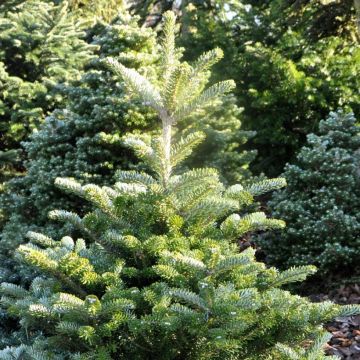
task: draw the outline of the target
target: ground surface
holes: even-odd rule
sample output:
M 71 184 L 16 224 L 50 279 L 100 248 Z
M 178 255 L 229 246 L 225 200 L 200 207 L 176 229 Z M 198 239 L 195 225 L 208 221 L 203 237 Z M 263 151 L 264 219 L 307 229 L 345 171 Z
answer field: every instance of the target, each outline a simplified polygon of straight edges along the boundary
M 330 355 L 336 355 L 345 360 L 360 360 L 360 315 L 356 316 L 344 318 L 339 318 L 325 326 L 327 330 L 333 334 L 332 338 L 326 348 L 326 353 Z M 340 288 L 327 294 L 322 294 L 309 297 L 316 301 L 331 300 L 340 304 L 360 304 L 360 285 L 348 285 Z

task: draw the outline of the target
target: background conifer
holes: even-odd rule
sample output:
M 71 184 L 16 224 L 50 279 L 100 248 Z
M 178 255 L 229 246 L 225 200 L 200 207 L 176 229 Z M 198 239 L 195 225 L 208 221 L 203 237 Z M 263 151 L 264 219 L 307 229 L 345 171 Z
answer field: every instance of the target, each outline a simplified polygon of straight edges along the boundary
M 359 149 L 360 143 L 359 129 L 353 114 L 341 111 L 331 113 L 327 119 L 320 122 L 319 134 L 308 134 L 307 143 L 300 151 L 294 164 L 287 165 L 283 174 L 288 183 L 287 188 L 274 194 L 268 205 L 274 216 L 279 217 L 286 221 L 287 227 L 282 232 L 273 234 L 261 240 L 261 244 L 268 256 L 269 261 L 283 267 L 307 264 L 313 264 L 319 267 L 324 278 L 325 273 L 328 283 L 333 276 L 339 278 L 342 273 L 344 277 L 356 276 L 360 270 L 358 266 L 360 223 L 359 215 L 360 205 Z
M 56 107 L 62 106 L 64 102 L 64 96 L 61 91 L 62 86 L 72 81 L 80 78 L 84 64 L 92 57 L 94 46 L 87 44 L 85 40 L 84 21 L 75 20 L 69 11 L 66 1 L 57 6 L 50 2 L 35 0 L 30 0 L 14 6 L 9 6 L 3 10 L 0 23 L 0 155 L 3 160 L 2 174 L 0 180 L 4 181 L 18 171 L 23 171 L 22 162 L 14 162 L 13 166 L 8 165 L 15 159 L 14 150 L 20 151 L 20 143 L 35 129 L 41 124 L 45 116 Z M 6 159 L 7 166 L 3 165 Z
M 55 236 L 60 231 L 59 226 L 49 223 L 47 215 L 50 210 L 58 207 L 68 209 L 79 207 L 79 201 L 73 197 L 64 197 L 54 186 L 54 179 L 59 176 L 74 176 L 80 181 L 91 181 L 97 183 L 106 184 L 110 182 L 116 168 L 131 167 L 134 156 L 120 144 L 120 138 L 127 132 L 136 129 L 145 131 L 151 127 L 154 117 L 150 112 L 145 112 L 141 102 L 130 102 L 124 91 L 123 87 L 100 61 L 107 56 L 120 56 L 125 63 L 148 74 L 154 72 L 153 65 L 157 59 L 154 33 L 150 30 L 140 30 L 135 21 L 129 15 L 122 15 L 109 26 L 103 26 L 102 32 L 95 39 L 93 44 L 100 48 L 95 59 L 87 64 L 85 74 L 76 82 L 61 90 L 69 100 L 65 109 L 56 109 L 45 121 L 40 130 L 34 133 L 24 145 L 28 158 L 26 165 L 27 175 L 14 179 L 7 183 L 1 204 L 6 222 L 1 239 L 1 252 L 10 262 L 9 255 L 24 239 L 24 235 L 29 229 L 38 230 L 45 226 L 48 233 Z M 10 275 L 18 277 L 14 271 Z M 9 272 L 11 267 L 5 266 Z
M 107 184 L 111 180 L 116 168 L 129 167 L 135 157 L 120 144 L 119 138 L 132 129 L 150 129 L 153 115 L 144 111 L 141 103 L 134 101 L 130 103 L 117 79 L 101 64 L 101 59 L 109 55 L 116 56 L 120 54 L 127 65 L 149 72 L 157 57 L 154 35 L 151 30 L 140 30 L 136 23 L 136 18 L 131 19 L 129 15 L 122 15 L 110 25 L 96 25 L 99 35 L 95 37 L 93 46 L 99 49 L 94 58 L 86 64 L 84 74 L 77 80 L 62 86 L 61 93 L 65 104 L 64 109 L 58 109 L 49 115 L 37 132 L 33 133 L 24 145 L 27 158 L 25 165 L 26 174 L 8 181 L 1 197 L 0 205 L 2 212 L 2 230 L 0 244 L 0 280 L 26 283 L 35 276 L 34 271 L 24 268 L 14 260 L 13 254 L 18 245 L 25 242 L 25 233 L 30 230 L 44 231 L 54 236 L 64 234 L 70 229 L 48 221 L 48 212 L 54 208 L 77 209 L 82 213 L 83 203 L 73 196 L 66 197 L 54 187 L 54 179 L 59 176 L 73 176 L 82 181 L 91 181 L 95 183 Z M 14 325 L 3 318 L 2 324 L 6 333 L 13 332 Z M 8 336 L 3 333 L 1 337 L 5 343 Z

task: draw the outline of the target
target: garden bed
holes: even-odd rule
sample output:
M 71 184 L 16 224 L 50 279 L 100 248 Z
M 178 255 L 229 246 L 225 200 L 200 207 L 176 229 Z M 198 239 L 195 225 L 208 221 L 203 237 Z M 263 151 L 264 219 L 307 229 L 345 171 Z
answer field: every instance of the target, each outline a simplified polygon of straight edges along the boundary
M 334 355 L 338 356 L 342 359 L 349 360 L 360 360 L 360 315 L 355 316 L 339 318 L 334 321 L 327 324 L 326 329 L 333 335 L 326 348 L 326 353 L 329 355 Z M 360 304 L 360 286 L 356 284 L 352 285 L 343 286 L 338 289 L 329 292 L 329 294 L 322 294 L 309 297 L 315 301 L 322 301 L 331 300 L 340 304 Z

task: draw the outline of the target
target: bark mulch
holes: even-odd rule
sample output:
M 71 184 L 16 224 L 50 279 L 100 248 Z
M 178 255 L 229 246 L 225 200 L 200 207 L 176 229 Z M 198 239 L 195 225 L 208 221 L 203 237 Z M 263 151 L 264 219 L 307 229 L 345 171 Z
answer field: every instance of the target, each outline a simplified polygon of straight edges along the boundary
M 343 318 L 338 318 L 334 321 L 326 324 L 325 328 L 332 334 L 332 338 L 327 345 L 325 350 L 328 355 L 336 355 L 342 359 L 349 360 L 360 360 L 360 315 Z M 328 294 L 322 294 L 309 297 L 314 301 L 318 301 L 331 300 L 339 304 L 360 304 L 360 286 L 356 284 L 352 285 L 343 286 L 338 289 L 333 291 Z

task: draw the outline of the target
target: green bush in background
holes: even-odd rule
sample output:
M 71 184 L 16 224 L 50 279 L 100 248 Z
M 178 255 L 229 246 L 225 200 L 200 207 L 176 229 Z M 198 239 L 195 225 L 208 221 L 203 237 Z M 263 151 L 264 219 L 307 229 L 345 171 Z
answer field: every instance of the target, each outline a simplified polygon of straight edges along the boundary
M 297 161 L 293 164 L 286 166 L 282 176 L 286 178 L 288 185 L 285 189 L 274 194 L 268 205 L 273 215 L 284 220 L 288 226 L 283 231 L 263 238 L 260 243 L 267 254 L 270 262 L 284 268 L 295 265 L 314 264 L 321 270 L 322 277 L 330 282 L 333 278 L 337 279 L 358 276 L 360 270 L 358 261 L 360 254 L 360 143 L 359 129 L 353 114 L 341 111 L 331 113 L 327 119 L 320 122 L 318 135 L 312 134 L 308 135 L 306 144 L 297 155 Z
M 3 10 L 0 22 L 0 148 L 0 154 L 3 159 L 1 181 L 6 180 L 18 171 L 23 171 L 21 160 L 10 165 L 17 158 L 13 155 L 15 150 L 20 150 L 20 143 L 35 129 L 43 122 L 45 116 L 49 114 L 55 107 L 64 106 L 64 96 L 61 90 L 63 86 L 81 77 L 83 67 L 93 56 L 94 46 L 88 44 L 85 40 L 85 29 L 88 25 L 83 21 L 75 20 L 68 10 L 66 2 L 59 6 L 44 1 L 30 0 Z

